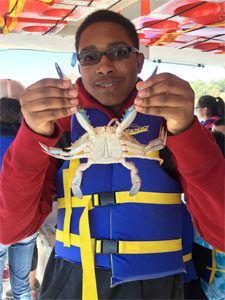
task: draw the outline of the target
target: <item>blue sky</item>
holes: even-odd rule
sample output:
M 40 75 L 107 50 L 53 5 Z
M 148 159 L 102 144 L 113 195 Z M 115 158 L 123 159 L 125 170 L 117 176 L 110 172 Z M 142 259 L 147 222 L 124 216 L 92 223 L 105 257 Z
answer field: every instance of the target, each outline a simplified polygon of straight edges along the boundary
M 26 86 L 31 84 L 40 79 L 48 77 L 53 77 L 57 78 L 57 74 L 55 70 L 55 62 L 57 62 L 61 67 L 66 75 L 72 75 L 77 76 L 79 75 L 77 67 L 71 67 L 71 59 L 72 55 L 69 53 L 57 53 L 40 51 L 24 50 L 0 50 L 0 79 L 7 78 L 15 79 L 22 82 Z M 224 77 L 225 72 L 223 67 L 207 66 L 204 68 L 161 63 L 159 65 L 158 72 L 170 72 L 188 81 L 192 80 L 193 81 L 200 79 L 206 82 L 214 80 L 219 80 Z M 145 61 L 144 67 L 140 77 L 143 79 L 147 79 L 154 69 L 157 64 L 150 61 Z

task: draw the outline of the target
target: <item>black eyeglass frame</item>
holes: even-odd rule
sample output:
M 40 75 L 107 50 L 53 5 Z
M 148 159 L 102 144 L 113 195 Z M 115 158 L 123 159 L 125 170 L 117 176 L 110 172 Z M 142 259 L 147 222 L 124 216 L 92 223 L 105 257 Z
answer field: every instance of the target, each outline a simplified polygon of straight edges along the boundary
M 104 51 L 93 50 L 89 51 L 84 51 L 78 54 L 77 55 L 77 59 L 82 66 L 89 66 L 97 64 L 101 61 L 102 56 L 104 55 L 111 61 L 117 61 L 129 58 L 131 52 L 134 52 L 139 53 L 139 49 L 136 48 L 132 46 L 120 45 L 116 46 L 111 47 Z M 113 59 L 114 58 L 110 57 L 110 54 L 108 53 L 114 49 L 118 50 L 124 48 L 126 48 L 128 51 L 127 55 L 123 57 L 119 58 L 117 58 L 117 57 Z M 98 56 L 97 60 L 92 63 L 86 63 L 88 64 L 82 63 L 82 56 L 84 55 L 91 54 L 93 53 Z

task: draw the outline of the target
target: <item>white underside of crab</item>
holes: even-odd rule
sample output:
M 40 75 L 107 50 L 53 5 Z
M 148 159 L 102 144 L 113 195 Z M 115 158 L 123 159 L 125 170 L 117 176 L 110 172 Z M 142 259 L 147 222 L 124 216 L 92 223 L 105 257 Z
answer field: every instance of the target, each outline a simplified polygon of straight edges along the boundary
M 132 186 L 130 191 L 130 195 L 134 195 L 139 191 L 141 184 L 141 180 L 138 174 L 138 171 L 133 162 L 126 161 L 126 158 L 130 158 L 153 159 L 162 162 L 162 159 L 158 158 L 152 158 L 148 155 L 153 151 L 162 149 L 165 145 L 166 137 L 164 130 L 161 131 L 160 137 L 152 141 L 147 145 L 143 145 L 134 138 L 124 131 L 133 121 L 135 119 L 137 112 L 133 105 L 127 110 L 121 123 L 116 119 L 111 120 L 107 126 L 97 127 L 95 128 L 91 126 L 84 111 L 79 109 L 76 114 L 78 121 L 87 132 L 68 148 L 64 150 L 60 148 L 48 147 L 40 143 L 45 152 L 50 155 L 60 159 L 67 160 L 86 158 L 88 162 L 84 163 L 81 163 L 77 169 L 74 177 L 72 181 L 72 191 L 75 197 L 82 198 L 82 192 L 80 188 L 82 177 L 82 173 L 93 164 L 107 164 L 120 163 L 130 171 Z

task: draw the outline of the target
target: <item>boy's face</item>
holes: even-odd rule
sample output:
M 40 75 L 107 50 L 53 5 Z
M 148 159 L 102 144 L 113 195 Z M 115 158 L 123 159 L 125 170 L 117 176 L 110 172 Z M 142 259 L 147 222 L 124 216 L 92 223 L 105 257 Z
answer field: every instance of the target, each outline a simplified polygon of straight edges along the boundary
M 118 61 L 110 61 L 104 54 L 97 64 L 86 66 L 79 65 L 80 74 L 81 74 L 84 86 L 89 93 L 102 104 L 106 106 L 118 106 L 127 98 L 134 88 L 137 81 L 137 75 L 141 70 L 144 59 L 143 54 L 131 52 L 129 57 Z M 81 53 L 85 51 L 105 51 L 110 47 L 119 45 L 134 46 L 131 40 L 121 25 L 109 22 L 96 22 L 89 26 L 82 32 L 80 40 L 78 53 Z

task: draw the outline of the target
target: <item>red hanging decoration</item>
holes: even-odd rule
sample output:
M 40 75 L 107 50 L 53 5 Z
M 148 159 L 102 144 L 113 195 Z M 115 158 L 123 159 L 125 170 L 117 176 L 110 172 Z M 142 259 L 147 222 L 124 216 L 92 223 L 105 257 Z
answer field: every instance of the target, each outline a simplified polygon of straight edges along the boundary
M 141 16 L 146 15 L 148 15 L 150 12 L 150 0 L 141 0 Z

